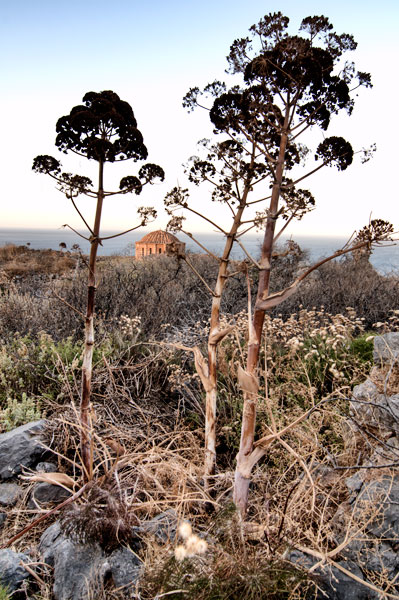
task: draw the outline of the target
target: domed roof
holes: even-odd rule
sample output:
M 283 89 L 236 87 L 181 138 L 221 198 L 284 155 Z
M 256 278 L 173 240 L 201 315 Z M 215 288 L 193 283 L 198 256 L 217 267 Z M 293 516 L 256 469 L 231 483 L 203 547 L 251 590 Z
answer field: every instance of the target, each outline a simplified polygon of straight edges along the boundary
M 138 243 L 154 243 L 169 244 L 175 242 L 179 242 L 178 238 L 172 234 L 161 230 L 157 230 L 149 233 L 144 236 Z

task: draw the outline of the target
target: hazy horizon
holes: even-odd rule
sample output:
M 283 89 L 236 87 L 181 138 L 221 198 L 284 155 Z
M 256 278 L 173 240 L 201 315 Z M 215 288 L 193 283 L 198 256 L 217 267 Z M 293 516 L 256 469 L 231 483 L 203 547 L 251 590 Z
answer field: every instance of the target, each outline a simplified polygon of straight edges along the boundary
M 134 223 L 137 205 L 155 206 L 160 215 L 155 227 L 164 229 L 167 221 L 162 199 L 173 186 L 187 184 L 182 165 L 196 152 L 196 141 L 213 135 L 206 111 L 189 114 L 182 106 L 182 98 L 192 86 L 202 86 L 215 79 L 226 79 L 226 56 L 233 41 L 246 35 L 249 27 L 267 13 L 280 10 L 290 18 L 291 32 L 296 32 L 303 17 L 325 13 L 338 33 L 352 33 L 359 47 L 347 56 L 359 70 L 371 73 L 374 88 L 359 90 L 352 116 L 342 115 L 333 118 L 328 135 L 345 135 L 357 152 L 376 142 L 377 152 L 373 160 L 361 166 L 358 155 L 354 164 L 342 173 L 326 167 L 309 179 L 307 185 L 316 198 L 316 210 L 289 229 L 291 234 L 345 235 L 368 224 L 370 217 L 391 220 L 397 229 L 399 207 L 387 174 L 396 172 L 396 139 L 390 128 L 382 125 L 383 111 L 389 96 L 396 97 L 398 81 L 392 74 L 392 57 L 398 55 L 399 4 L 393 0 L 382 0 L 379 4 L 338 0 L 334 4 L 312 0 L 305 0 L 299 5 L 295 0 L 243 3 L 236 0 L 205 1 L 196 5 L 178 0 L 167 3 L 157 0 L 147 6 L 134 0 L 117 0 L 113 5 L 103 0 L 58 2 L 18 0 L 4 5 L 0 27 L 0 46 L 3 58 L 2 73 L 1 118 L 3 139 L 0 149 L 3 200 L 1 222 L 6 227 L 58 227 L 61 222 L 79 227 L 79 219 L 70 202 L 56 190 L 51 179 L 31 172 L 33 158 L 39 154 L 50 154 L 60 158 L 65 170 L 95 177 L 97 165 L 75 156 L 60 154 L 54 146 L 56 121 L 80 103 L 86 91 L 112 89 L 132 106 L 149 152 L 148 160 L 161 165 L 166 173 L 165 184 L 150 186 L 139 198 L 126 196 L 105 204 L 102 225 L 109 230 L 121 228 L 120 223 Z M 105 186 L 113 189 L 121 177 L 135 171 L 136 165 L 106 165 Z M 223 217 L 220 206 L 209 203 L 205 190 L 192 188 L 192 201 L 199 207 Z M 85 198 L 78 202 L 88 219 L 92 219 L 93 209 Z M 192 230 L 206 231 L 195 218 L 189 225 Z M 324 136 L 316 128 L 311 134 L 317 142 Z

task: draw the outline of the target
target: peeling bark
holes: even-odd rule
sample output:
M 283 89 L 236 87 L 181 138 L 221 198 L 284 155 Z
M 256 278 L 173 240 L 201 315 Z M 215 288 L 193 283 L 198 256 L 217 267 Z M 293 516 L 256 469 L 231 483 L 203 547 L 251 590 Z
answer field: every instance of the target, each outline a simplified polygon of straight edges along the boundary
M 86 315 L 85 318 L 85 337 L 83 355 L 80 415 L 81 430 L 80 434 L 82 461 L 84 469 L 84 480 L 87 481 L 91 480 L 93 475 L 93 446 L 91 432 L 91 392 L 92 364 L 94 344 L 94 318 L 96 283 L 96 260 L 99 241 L 100 228 L 102 208 L 104 196 L 103 183 L 103 162 L 99 160 L 99 180 L 97 196 L 97 203 L 94 228 L 91 240 L 91 247 L 89 261 L 88 289 Z
M 232 227 L 227 237 L 223 254 L 220 260 L 219 270 L 212 301 L 210 328 L 210 333 L 208 339 L 208 377 L 206 390 L 206 400 L 205 443 L 205 460 L 204 464 L 205 488 L 208 488 L 208 477 L 215 473 L 216 461 L 216 421 L 217 399 L 217 350 L 218 346 L 224 338 L 234 327 L 220 328 L 220 312 L 221 300 L 224 288 L 226 284 L 229 260 L 234 241 L 239 228 L 246 205 L 246 201 L 250 186 L 248 185 L 241 200 L 240 205 L 235 216 Z
M 284 123 L 280 141 L 279 157 L 277 162 L 274 181 L 262 247 L 262 251 L 260 264 L 261 268 L 254 314 L 252 319 L 251 334 L 248 346 L 246 374 L 256 377 L 259 357 L 261 339 L 265 313 L 264 309 L 259 307 L 268 295 L 269 291 L 271 264 L 275 231 L 276 221 L 283 177 L 285 156 L 288 140 L 288 131 L 290 119 L 290 108 L 287 104 Z M 245 516 L 248 502 L 248 493 L 250 481 L 250 475 L 244 467 L 250 462 L 250 469 L 253 465 L 250 459 L 253 448 L 256 422 L 257 398 L 252 392 L 244 391 L 244 402 L 239 452 L 237 456 L 237 462 L 233 495 L 234 501 L 242 515 Z

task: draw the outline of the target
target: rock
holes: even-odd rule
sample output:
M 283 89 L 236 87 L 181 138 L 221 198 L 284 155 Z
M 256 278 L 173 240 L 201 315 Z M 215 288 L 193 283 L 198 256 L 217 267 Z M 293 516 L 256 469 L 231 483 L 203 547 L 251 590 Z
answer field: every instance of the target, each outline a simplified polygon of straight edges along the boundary
M 177 513 L 172 509 L 170 509 L 162 513 L 161 513 L 149 521 L 142 522 L 139 528 L 135 528 L 139 531 L 137 532 L 154 534 L 160 543 L 165 543 L 168 541 L 174 541 L 176 537 L 178 518 Z
M 15 506 L 20 496 L 22 491 L 20 487 L 16 484 L 12 483 L 2 483 L 0 486 L 0 507 L 10 507 Z
M 380 595 L 344 573 L 335 567 L 327 566 L 323 575 L 322 573 L 322 588 L 327 594 L 328 600 L 367 600 L 378 599 Z M 364 580 L 363 574 L 358 564 L 352 561 L 339 561 L 337 564 L 362 580 Z
M 21 565 L 21 561 L 28 563 L 29 559 L 27 555 L 22 553 L 16 553 L 9 549 L 2 549 L 0 552 L 0 584 L 8 589 L 11 594 L 20 588 L 24 581 L 28 579 L 30 575 Z
M 68 498 L 73 492 L 64 488 L 63 487 L 45 482 L 41 482 L 34 485 L 28 505 L 29 508 L 36 508 L 38 504 L 46 504 L 52 502 L 60 503 Z
M 56 600 L 83 600 L 88 598 L 88 591 L 90 587 L 93 593 L 96 587 L 104 579 L 106 572 L 109 568 L 103 552 L 98 544 L 77 544 L 63 535 L 59 524 L 57 521 L 45 531 L 40 540 L 39 551 L 42 555 L 43 561 L 54 568 L 54 581 L 53 592 Z
M 57 520 L 49 527 L 48 527 L 42 535 L 39 544 L 39 551 L 42 556 L 43 561 L 53 568 L 54 565 L 54 556 L 57 551 L 57 547 L 63 542 L 65 538 L 61 530 L 60 524 Z
M 0 527 L 3 527 L 1 526 L 5 523 L 7 516 L 7 514 L 3 512 L 0 512 Z
M 377 600 L 379 595 L 359 582 L 350 577 L 337 568 L 323 562 L 313 573 L 316 578 L 316 582 L 322 591 L 317 596 L 317 600 Z M 292 563 L 307 570 L 314 566 L 319 560 L 294 549 L 290 554 L 288 558 Z M 354 561 L 337 561 L 337 564 L 358 577 L 362 580 L 364 579 L 363 575 L 358 565 Z
M 350 477 L 346 478 L 345 482 L 347 487 L 351 493 L 353 495 L 357 495 L 363 485 L 364 478 L 363 477 L 361 473 L 358 472 L 356 473 Z
M 43 447 L 40 442 L 40 435 L 42 432 L 45 424 L 45 420 L 38 421 L 29 423 L 16 428 L 13 430 L 0 435 L 0 479 L 6 480 L 11 478 L 22 471 L 22 466 L 27 467 L 34 467 L 47 451 Z
M 384 477 L 379 480 L 370 481 L 364 484 L 362 488 L 361 494 L 358 498 L 354 510 L 355 517 L 362 511 L 369 509 L 375 510 L 375 517 L 367 524 L 367 531 L 392 545 L 398 544 L 399 540 L 399 478 Z
M 374 346 L 373 357 L 374 363 L 378 366 L 382 364 L 392 364 L 395 360 L 399 358 L 399 332 L 391 332 L 374 338 Z
M 361 543 L 361 547 L 359 552 L 356 557 L 357 562 L 363 566 L 368 571 L 372 571 L 378 573 L 386 573 L 390 579 L 398 573 L 399 561 L 399 555 L 393 551 L 392 547 L 386 543 L 376 540 L 367 544 Z
M 108 561 L 110 566 L 113 580 L 116 588 L 124 587 L 126 591 L 137 582 L 141 569 L 142 563 L 135 553 L 124 547 L 116 549 L 108 558 Z
M 399 394 L 395 394 L 391 397 L 379 393 L 376 385 L 368 378 L 365 382 L 354 387 L 353 394 L 350 404 L 350 413 L 358 426 L 371 427 L 377 429 L 381 438 L 384 439 L 393 433 L 399 435 Z
M 38 472 L 45 473 L 57 472 L 57 467 L 54 463 L 48 462 L 39 462 L 36 467 L 36 471 Z
M 66 537 L 61 530 L 59 522 L 55 522 L 43 534 L 40 541 L 39 548 L 43 561 L 54 568 L 54 582 L 53 591 L 55 600 L 87 600 L 95 596 L 95 590 L 102 587 L 106 579 L 112 578 L 116 587 L 124 586 L 126 595 L 130 595 L 130 588 L 136 584 L 139 574 L 141 562 L 135 554 L 126 548 L 119 548 L 107 555 L 97 543 L 90 543 L 80 544 Z
M 383 573 L 391 580 L 395 579 L 399 566 L 399 518 L 397 509 L 399 498 L 399 478 L 394 479 L 385 476 L 378 480 L 370 481 L 364 474 L 370 475 L 366 470 L 345 480 L 352 495 L 352 504 L 345 504 L 343 518 L 339 521 L 334 517 L 337 526 L 335 529 L 339 531 L 335 541 L 339 546 L 347 537 L 347 528 L 352 522 L 352 528 L 359 521 L 358 533 L 354 530 L 355 536 L 349 538 L 341 554 L 349 560 L 359 565 L 367 572 Z M 357 488 L 360 481 L 362 483 L 361 487 Z

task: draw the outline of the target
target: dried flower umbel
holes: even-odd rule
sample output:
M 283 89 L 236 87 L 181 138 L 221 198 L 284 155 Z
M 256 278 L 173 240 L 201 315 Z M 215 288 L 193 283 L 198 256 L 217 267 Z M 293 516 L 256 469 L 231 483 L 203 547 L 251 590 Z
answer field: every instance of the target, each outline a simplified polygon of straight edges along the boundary
M 124 501 L 117 497 L 113 491 L 92 485 L 87 494 L 84 503 L 80 505 L 72 504 L 61 516 L 60 521 L 63 532 L 68 536 L 82 543 L 90 541 L 96 541 L 104 548 L 108 549 L 131 541 L 133 532 L 132 527 L 140 522 Z
M 187 558 L 205 554 L 208 548 L 208 543 L 197 535 L 192 533 L 192 526 L 187 522 L 183 522 L 179 528 L 179 535 L 184 539 L 184 544 L 178 545 L 175 549 L 174 554 L 177 561 L 181 561 Z

